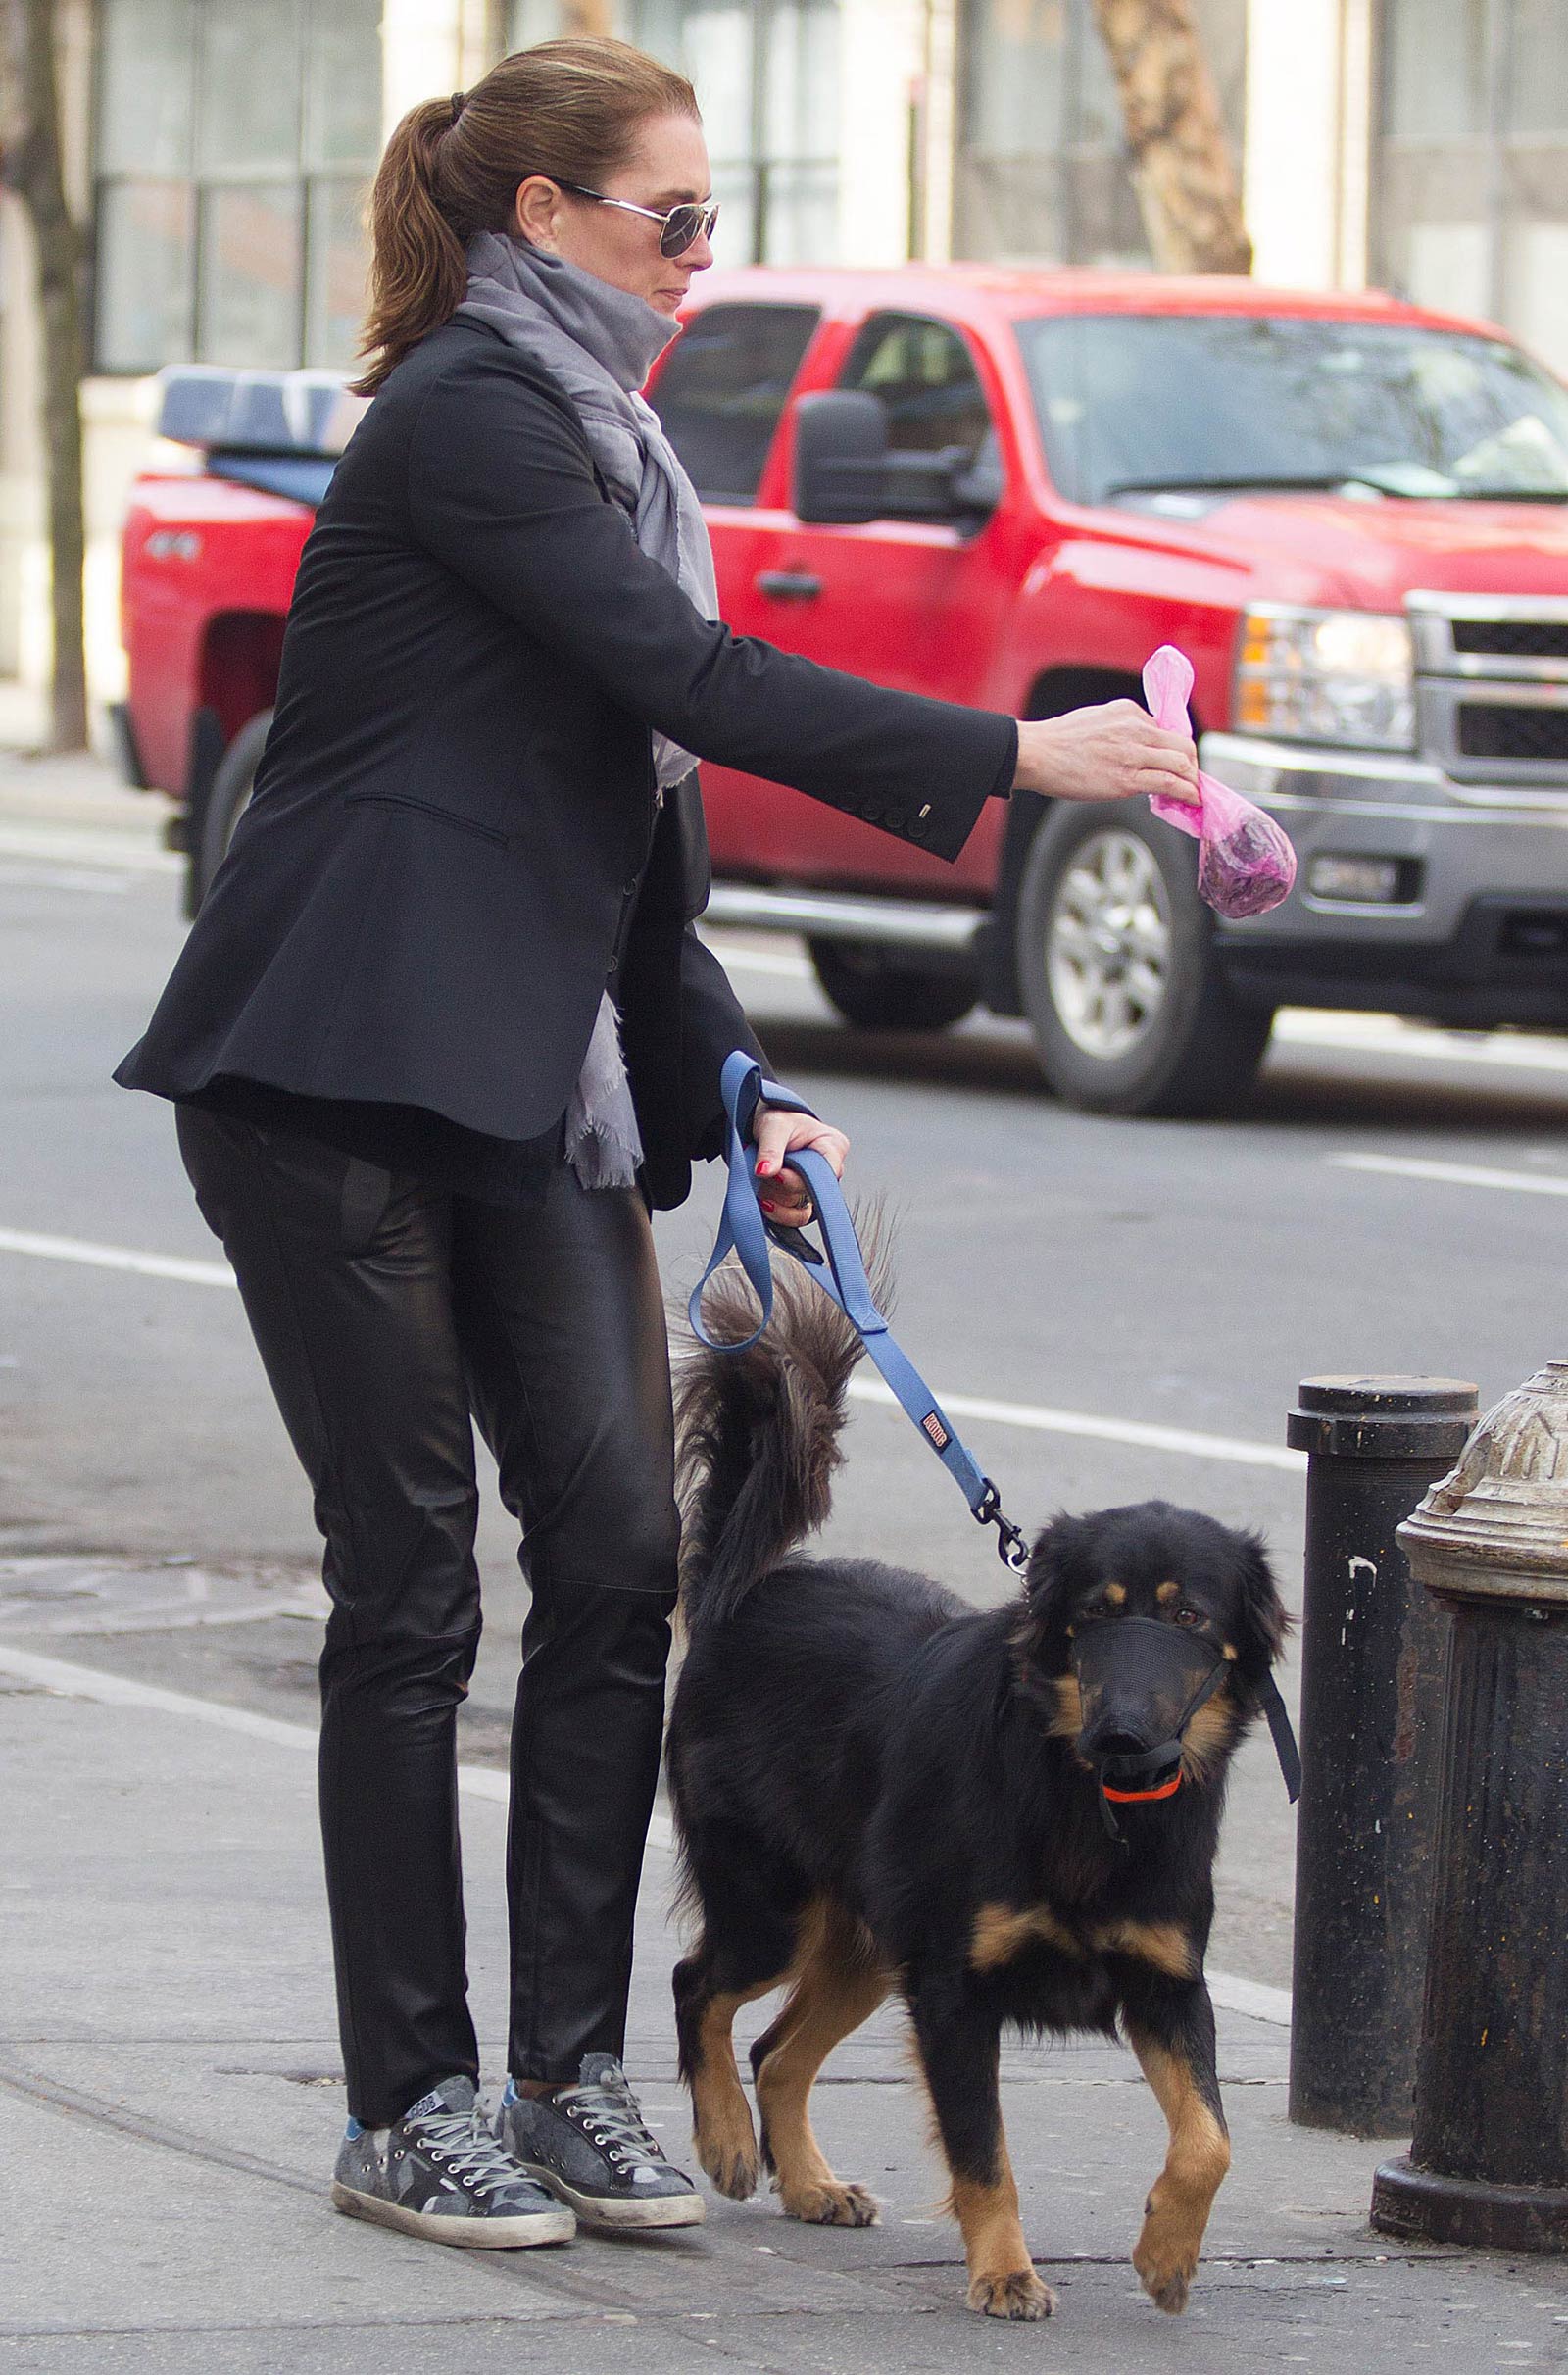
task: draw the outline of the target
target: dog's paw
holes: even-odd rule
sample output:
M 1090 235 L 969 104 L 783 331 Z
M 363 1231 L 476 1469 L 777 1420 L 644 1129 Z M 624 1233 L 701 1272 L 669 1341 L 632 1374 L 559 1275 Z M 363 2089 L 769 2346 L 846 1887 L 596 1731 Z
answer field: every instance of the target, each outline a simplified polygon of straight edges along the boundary
M 992 2317 L 1017 2321 L 1037 2321 L 1051 2316 L 1058 2305 L 1056 2293 L 1030 2268 L 995 2274 L 980 2273 L 970 2279 L 967 2294 L 967 2308 Z
M 755 2140 L 749 2131 L 743 2135 L 737 2129 L 722 2138 L 706 2137 L 700 2132 L 693 2139 L 698 2163 L 717 2192 L 732 2200 L 745 2201 L 756 2193 L 760 2175 L 760 2159 Z
M 880 2223 L 880 2207 L 874 2197 L 860 2185 L 833 2180 L 787 2187 L 781 2184 L 778 2190 L 784 2214 L 805 2222 L 849 2227 L 864 2227 Z
M 1190 2235 L 1173 2231 L 1174 2222 L 1153 2211 L 1148 2216 L 1133 2254 L 1133 2265 L 1152 2301 L 1165 2313 L 1175 2315 L 1185 2311 L 1200 2253 Z

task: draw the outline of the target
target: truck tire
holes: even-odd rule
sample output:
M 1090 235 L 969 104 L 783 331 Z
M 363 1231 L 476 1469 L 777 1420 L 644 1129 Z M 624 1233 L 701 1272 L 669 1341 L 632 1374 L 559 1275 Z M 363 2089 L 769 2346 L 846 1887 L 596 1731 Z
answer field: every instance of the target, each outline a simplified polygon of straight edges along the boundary
M 191 851 L 193 874 L 191 906 L 193 914 L 202 902 L 228 849 L 236 824 L 251 799 L 256 771 L 274 713 L 268 709 L 249 719 L 230 743 L 217 768 Z
M 861 1028 L 932 1031 L 946 1028 L 963 1018 L 977 1003 L 978 984 L 963 973 L 921 969 L 908 954 L 855 941 L 812 939 L 807 945 L 821 989 L 838 1013 L 848 1021 Z
M 1221 1112 L 1246 1096 L 1268 1040 L 1273 1012 L 1236 1000 L 1218 972 L 1209 914 L 1197 893 L 1193 844 L 1134 803 L 1057 804 L 1035 837 L 1021 880 L 1017 909 L 1018 967 L 1022 996 L 1047 1082 L 1064 1101 L 1084 1109 L 1120 1115 L 1175 1115 Z

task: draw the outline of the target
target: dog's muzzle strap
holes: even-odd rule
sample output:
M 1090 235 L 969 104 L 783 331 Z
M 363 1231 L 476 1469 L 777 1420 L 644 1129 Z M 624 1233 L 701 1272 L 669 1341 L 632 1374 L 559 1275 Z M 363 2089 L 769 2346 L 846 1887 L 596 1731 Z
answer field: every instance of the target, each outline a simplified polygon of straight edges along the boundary
M 1301 1785 L 1301 1765 L 1299 1752 L 1289 1714 L 1275 1680 L 1271 1674 L 1264 1677 L 1259 1695 L 1291 1804 L 1298 1802 Z

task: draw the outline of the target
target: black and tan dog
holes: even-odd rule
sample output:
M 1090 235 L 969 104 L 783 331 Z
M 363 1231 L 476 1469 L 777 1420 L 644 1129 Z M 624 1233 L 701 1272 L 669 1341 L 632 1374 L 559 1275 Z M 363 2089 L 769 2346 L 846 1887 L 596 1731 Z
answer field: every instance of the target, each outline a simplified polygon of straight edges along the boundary
M 1170 2141 L 1132 2256 L 1146 2289 L 1163 2310 L 1184 2308 L 1214 2195 L 1230 2164 L 1203 1963 L 1227 1763 L 1281 1648 L 1288 1621 L 1258 1541 L 1158 1501 L 1053 1523 L 1036 1540 L 1020 1597 L 982 1614 L 923 1576 L 865 1560 L 808 1560 L 790 1554 L 826 1513 L 847 1379 L 860 1348 L 833 1307 L 804 1287 L 782 1290 L 773 1327 L 754 1348 L 691 1356 L 678 1398 L 687 1517 L 683 1604 L 689 1644 L 670 1717 L 668 1767 L 698 1942 L 673 1974 L 680 2051 L 701 2164 L 720 2192 L 745 2199 L 767 2166 L 788 2215 L 855 2227 L 877 2217 L 870 2194 L 836 2177 L 813 2139 L 808 2095 L 827 2053 L 895 1991 L 906 2004 L 967 2256 L 969 2306 L 1000 2317 L 1041 2318 L 1055 2305 L 1027 2250 L 998 2103 L 1000 2031 L 1125 2033 L 1166 2116 Z M 1150 1749 L 1168 1723 L 1146 1653 L 1178 1646 L 1155 1625 L 1207 1644 L 1208 1696 L 1181 1726 L 1180 1783 L 1105 1817 L 1101 1785 L 1107 1755 Z M 731 2026 L 739 2006 L 784 1985 L 788 2000 L 751 2053 L 762 2135 L 760 2149 L 735 2065 Z M 749 1331 L 740 1290 L 719 1280 L 707 1309 L 713 1333 L 737 1340 Z

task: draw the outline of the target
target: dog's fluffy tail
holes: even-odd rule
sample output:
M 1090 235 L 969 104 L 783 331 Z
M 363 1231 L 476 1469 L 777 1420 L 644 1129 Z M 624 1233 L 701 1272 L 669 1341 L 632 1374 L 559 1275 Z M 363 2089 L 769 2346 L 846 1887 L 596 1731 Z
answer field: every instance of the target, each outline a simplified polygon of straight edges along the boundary
M 693 1342 L 678 1362 L 675 1396 L 678 1466 L 683 1516 L 681 1606 L 689 1631 L 733 1613 L 752 1584 L 826 1519 L 833 1474 L 841 1463 L 846 1386 L 863 1349 L 858 1335 L 829 1298 L 780 1266 L 770 1326 L 758 1342 L 741 1351 L 720 1351 Z M 710 1333 L 724 1343 L 738 1343 L 756 1326 L 756 1308 L 740 1271 L 729 1264 L 706 1290 L 703 1315 Z M 858 1214 L 873 1294 L 887 1311 L 887 1231 L 879 1207 L 864 1220 Z

